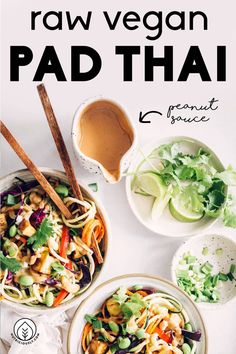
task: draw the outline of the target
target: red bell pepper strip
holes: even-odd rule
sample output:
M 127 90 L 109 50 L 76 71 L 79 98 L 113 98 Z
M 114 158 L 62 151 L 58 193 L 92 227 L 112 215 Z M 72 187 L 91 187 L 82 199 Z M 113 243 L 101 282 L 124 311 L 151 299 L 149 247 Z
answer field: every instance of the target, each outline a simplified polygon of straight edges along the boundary
M 72 270 L 73 270 L 73 265 L 71 260 L 67 263 L 66 267 L 67 269 Z
M 64 258 L 67 258 L 67 251 L 68 249 L 70 236 L 69 235 L 69 229 L 64 225 L 63 224 L 62 232 L 60 248 L 60 256 Z

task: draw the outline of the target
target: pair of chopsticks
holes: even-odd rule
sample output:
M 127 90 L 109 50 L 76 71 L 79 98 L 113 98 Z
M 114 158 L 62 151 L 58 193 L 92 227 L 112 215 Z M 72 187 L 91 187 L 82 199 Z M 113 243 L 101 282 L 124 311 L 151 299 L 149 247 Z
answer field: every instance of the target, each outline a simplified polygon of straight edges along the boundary
M 44 85 L 40 84 L 37 88 L 49 125 L 52 134 L 63 165 L 70 185 L 72 189 L 73 193 L 78 200 L 84 200 L 78 183 L 77 182 L 70 158 L 62 135 L 58 124 L 51 104 Z M 2 121 L 0 121 L 0 127 L 1 133 L 22 161 L 49 196 L 59 209 L 66 218 L 68 219 L 72 218 L 72 214 L 44 176 L 33 162 L 28 156 L 24 150 Z M 84 207 L 80 209 L 84 211 Z

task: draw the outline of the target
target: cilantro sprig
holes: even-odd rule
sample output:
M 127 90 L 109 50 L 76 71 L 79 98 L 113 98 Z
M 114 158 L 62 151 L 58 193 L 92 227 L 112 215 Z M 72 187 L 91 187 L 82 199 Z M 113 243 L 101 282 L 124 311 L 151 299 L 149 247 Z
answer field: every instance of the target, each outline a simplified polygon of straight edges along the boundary
M 32 245 L 33 249 L 37 249 L 41 247 L 46 244 L 51 235 L 52 235 L 53 229 L 52 221 L 48 218 L 45 218 L 40 225 L 40 226 L 34 235 L 29 238 L 27 243 L 28 245 Z
M 130 296 L 129 297 L 126 293 L 126 288 L 122 287 L 113 295 L 113 299 L 119 303 L 120 305 L 121 310 L 125 318 L 128 319 L 132 317 L 133 315 L 138 317 L 141 313 L 141 309 L 143 309 L 147 308 L 147 304 L 143 299 L 141 295 L 137 293 L 135 293 Z
M 91 324 L 92 324 L 92 325 L 95 330 L 97 329 L 101 329 L 102 327 L 102 323 L 101 321 L 97 319 L 97 317 L 92 315 L 86 314 L 85 316 L 85 320 Z
M 2 251 L 0 251 L 0 266 L 2 270 L 8 269 L 10 271 L 14 273 L 15 273 L 21 269 L 22 268 L 21 264 L 17 259 L 13 258 L 9 258 L 5 256 L 4 255 Z

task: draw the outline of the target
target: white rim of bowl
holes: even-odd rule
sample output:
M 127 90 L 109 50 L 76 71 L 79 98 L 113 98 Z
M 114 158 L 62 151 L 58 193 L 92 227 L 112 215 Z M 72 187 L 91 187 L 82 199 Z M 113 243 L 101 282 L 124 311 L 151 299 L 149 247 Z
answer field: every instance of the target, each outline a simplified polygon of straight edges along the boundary
M 138 212 L 133 206 L 134 202 L 133 202 L 131 193 L 132 193 L 130 186 L 130 181 L 131 177 L 128 175 L 125 182 L 126 194 L 129 205 L 133 213 L 140 223 L 147 229 L 153 232 L 154 234 L 159 235 L 165 237 L 176 238 L 195 237 L 199 235 L 199 231 L 183 234 L 185 235 L 181 235 L 175 234 L 177 235 L 163 234 L 158 232 L 144 221 L 140 216 Z M 225 170 L 225 166 L 221 160 L 210 147 L 201 141 L 197 139 L 186 136 L 167 136 L 162 138 L 158 139 L 156 139 L 160 141 L 169 140 L 179 140 L 181 139 L 192 140 L 193 143 L 197 143 L 205 148 L 209 151 L 220 166 Z M 212 218 L 212 220 L 209 220 L 209 224 L 200 231 L 201 234 L 207 231 L 216 223 L 218 219 L 216 218 L 217 219 Z M 144 146 L 143 150 L 147 149 L 153 145 L 155 141 L 157 141 L 152 139 L 152 142 L 145 145 Z M 132 161 L 130 167 L 129 165 L 128 173 L 132 171 L 130 171 L 132 165 Z M 226 186 L 226 198 L 228 194 L 228 189 Z M 138 153 L 138 149 L 134 158 L 134 160 Z
M 17 308 L 20 313 L 24 312 L 30 315 L 35 315 L 45 313 L 62 312 L 66 311 L 71 308 L 77 306 L 79 301 L 81 302 L 95 289 L 100 278 L 104 271 L 107 266 L 109 259 L 111 239 L 111 225 L 110 220 L 106 211 L 104 207 L 99 198 L 97 198 L 91 190 L 82 183 L 78 183 L 86 193 L 91 196 L 102 215 L 105 222 L 105 227 L 107 235 L 106 246 L 106 252 L 104 257 L 104 261 L 103 265 L 101 269 L 98 273 L 95 279 L 88 288 L 82 294 L 71 299 L 68 303 L 64 303 L 55 308 L 49 307 L 42 308 L 32 307 L 22 304 L 15 303 L 8 300 L 2 300 L 3 303 L 8 306 L 13 308 L 17 313 Z M 63 175 L 67 179 L 65 172 L 56 169 L 45 167 L 37 167 L 43 174 L 52 173 L 56 172 Z M 24 168 L 10 173 L 0 178 L 0 183 L 2 183 L 6 178 L 10 178 L 15 175 L 19 173 L 24 173 L 28 172 L 30 175 L 30 171 L 26 168 Z M 32 179 L 35 179 L 33 175 L 32 174 Z M 89 294 L 86 296 L 87 292 Z
M 179 254 L 181 253 L 181 249 L 187 244 L 193 241 L 190 239 L 185 241 L 178 247 L 178 248 L 175 252 L 172 258 L 171 267 L 170 271 L 171 275 L 172 282 L 182 291 L 184 290 L 180 289 L 177 283 L 177 279 L 175 273 L 176 268 L 174 264 L 175 260 L 179 258 Z M 215 309 L 230 303 L 230 302 L 235 301 L 236 297 L 236 295 L 234 296 L 223 303 L 207 303 L 201 302 L 197 303 L 195 302 L 191 299 L 195 304 L 197 306 L 203 309 Z M 231 238 L 220 234 L 214 233 L 210 234 L 205 234 L 197 235 L 194 239 L 194 241 L 197 241 L 197 239 L 201 239 L 205 237 L 212 236 L 216 236 L 231 242 L 236 246 L 236 242 Z M 189 295 L 185 293 L 185 294 L 189 296 Z
M 70 347 L 71 333 L 74 325 L 74 321 L 75 321 L 82 307 L 85 307 L 87 302 L 93 297 L 94 297 L 97 291 L 101 289 L 105 286 L 113 282 L 128 278 L 132 278 L 141 277 L 154 280 L 163 282 L 173 287 L 180 292 L 183 296 L 187 297 L 198 314 L 204 331 L 205 345 L 205 349 L 203 354 L 208 354 L 208 336 L 207 331 L 201 312 L 192 299 L 174 283 L 166 279 L 159 276 L 157 276 L 145 273 L 130 273 L 132 274 L 128 274 L 115 277 L 108 280 L 97 286 L 90 295 L 87 296 L 79 305 L 74 314 L 68 331 L 67 340 L 67 354 L 72 354 L 69 347 Z

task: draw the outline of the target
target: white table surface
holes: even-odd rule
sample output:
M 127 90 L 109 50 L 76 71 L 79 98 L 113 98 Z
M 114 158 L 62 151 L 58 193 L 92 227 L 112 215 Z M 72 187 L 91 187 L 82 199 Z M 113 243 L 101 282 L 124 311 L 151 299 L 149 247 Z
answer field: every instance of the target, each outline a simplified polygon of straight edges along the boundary
M 127 108 L 138 132 L 140 146 L 153 139 L 173 135 L 186 135 L 194 137 L 208 144 L 219 156 L 226 165 L 230 163 L 236 167 L 235 78 L 231 74 L 226 83 L 203 83 L 197 78 L 193 78 L 186 83 L 163 83 L 161 76 L 159 82 L 147 83 L 143 82 L 142 75 L 138 75 L 141 65 L 134 68 L 138 78 L 132 83 L 122 83 L 121 58 L 114 58 L 113 47 L 117 44 L 149 44 L 144 39 L 145 30 L 126 35 L 124 31 L 110 33 L 101 26 L 101 36 L 97 36 L 94 26 L 91 32 L 80 34 L 87 45 L 96 46 L 103 54 L 105 68 L 99 77 L 90 82 L 82 83 L 71 82 L 59 83 L 53 77 L 45 76 L 45 83 L 53 105 L 79 180 L 85 183 L 97 182 L 99 187 L 98 195 L 103 202 L 112 223 L 112 239 L 110 253 L 110 262 L 100 281 L 108 279 L 117 275 L 138 272 L 159 275 L 170 279 L 170 266 L 174 252 L 184 240 L 160 237 L 145 229 L 136 219 L 128 205 L 125 192 L 125 179 L 114 185 L 109 185 L 101 177 L 89 174 L 74 159 L 70 134 L 73 113 L 80 102 L 87 98 L 101 93 L 117 100 Z M 37 165 L 61 169 L 62 167 L 37 94 L 36 83 L 32 81 L 36 64 L 22 71 L 20 83 L 9 82 L 9 44 L 25 44 L 33 48 L 36 58 L 39 58 L 44 46 L 51 41 L 57 48 L 69 73 L 69 47 L 73 44 L 79 44 L 78 33 L 65 31 L 62 35 L 57 32 L 49 33 L 42 29 L 32 33 L 24 23 L 29 23 L 29 13 L 32 8 L 31 1 L 27 0 L 20 4 L 10 0 L 5 5 L 3 23 L 6 35 L 3 44 L 3 80 L 3 95 L 2 118 Z M 236 301 L 211 311 L 202 311 L 209 334 L 209 354 L 235 354 L 236 342 L 235 330 L 236 320 Z M 177 123 L 172 125 L 164 118 L 153 119 L 151 124 L 138 124 L 139 110 L 159 109 L 164 112 L 171 103 L 206 104 L 213 96 L 219 99 L 219 109 L 212 114 L 209 123 L 195 124 Z M 204 33 L 183 34 L 176 36 L 173 40 L 169 31 L 158 43 L 161 47 L 169 42 L 176 44 L 176 53 L 184 50 L 196 40 L 206 51 L 210 37 L 213 50 L 220 40 L 233 50 L 230 24 L 233 20 L 233 15 L 229 10 L 228 17 L 224 19 L 224 28 L 223 35 L 217 24 L 224 5 L 215 4 L 214 15 L 204 1 L 200 1 L 199 5 L 211 14 L 211 27 L 208 34 L 209 38 L 204 42 Z M 1 139 L 1 176 L 24 167 L 6 142 Z M 236 232 L 217 223 L 210 232 L 218 232 L 236 238 Z M 58 9 L 69 9 L 78 14 L 76 2 L 65 4 L 61 0 L 57 2 Z M 99 7 L 88 1 L 85 8 L 100 11 L 104 8 L 109 8 L 110 1 L 102 1 L 103 5 Z M 147 11 L 154 8 L 155 1 L 150 1 L 150 6 L 136 4 L 133 8 Z M 47 1 L 35 1 L 40 9 L 50 10 Z M 128 9 L 126 2 L 122 0 L 114 9 Z M 210 67 L 214 68 L 214 59 L 207 53 Z M 232 58 L 229 57 L 229 70 L 233 68 Z M 182 1 L 182 8 L 188 8 L 187 1 Z M 178 56 L 176 63 L 180 64 Z M 9 26 L 13 21 L 15 25 Z

